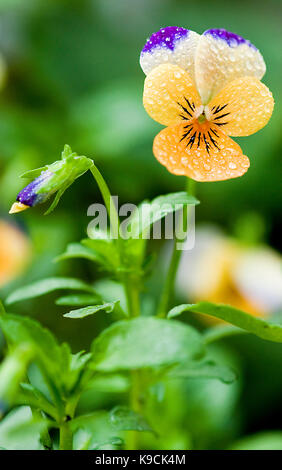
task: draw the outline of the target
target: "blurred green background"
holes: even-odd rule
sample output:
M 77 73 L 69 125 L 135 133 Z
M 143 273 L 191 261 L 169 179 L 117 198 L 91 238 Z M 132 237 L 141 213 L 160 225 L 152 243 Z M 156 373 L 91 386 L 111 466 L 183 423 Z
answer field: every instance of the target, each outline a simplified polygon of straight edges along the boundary
M 54 263 L 52 259 L 65 250 L 66 243 L 84 238 L 88 222 L 87 209 L 90 204 L 101 200 L 97 187 L 88 173 L 67 192 L 54 213 L 45 218 L 41 207 L 12 218 L 6 215 L 24 181 L 17 177 L 24 171 L 58 159 L 65 142 L 75 151 L 93 158 L 109 184 L 113 194 L 118 194 L 120 202 L 137 202 L 164 193 L 182 190 L 185 179 L 171 175 L 154 159 L 151 148 L 153 137 L 162 127 L 149 118 L 142 105 L 144 75 L 139 65 L 139 54 L 148 35 L 164 26 L 175 25 L 201 32 L 210 28 L 225 28 L 251 40 L 262 51 L 268 69 L 263 81 L 272 90 L 276 103 L 274 113 L 268 126 L 256 134 L 237 140 L 251 161 L 251 167 L 243 178 L 217 183 L 197 184 L 197 195 L 201 202 L 196 214 L 197 223 L 206 222 L 217 224 L 229 235 L 241 236 L 242 221 L 252 220 L 245 230 L 254 232 L 254 237 L 281 252 L 281 211 L 282 195 L 281 174 L 282 164 L 281 109 L 282 31 L 281 26 L 282 4 L 280 0 L 257 1 L 251 0 L 232 2 L 217 0 L 50 0 L 0 0 L 0 50 L 7 67 L 6 81 L 0 96 L 0 217 L 19 225 L 31 242 L 32 254 L 24 273 L 2 287 L 2 299 L 16 287 L 48 275 L 70 275 L 90 280 L 98 278 L 100 274 L 86 261 L 77 260 Z M 282 408 L 281 402 L 282 384 L 281 364 L 282 347 L 246 336 L 228 341 L 225 347 L 239 367 L 242 379 L 226 405 L 224 392 L 206 390 L 211 407 L 208 412 L 199 397 L 203 391 L 188 390 L 184 392 L 186 410 L 181 419 L 188 419 L 198 408 L 199 442 L 208 447 L 216 446 L 208 431 L 220 428 L 219 442 L 229 445 L 226 435 L 238 438 L 249 433 L 281 428 Z M 69 341 L 75 351 L 88 346 L 92 338 L 104 328 L 107 320 L 100 318 L 70 322 L 62 317 L 63 308 L 54 306 L 54 295 L 41 299 L 15 304 L 14 312 L 34 316 L 53 330 L 59 339 Z M 216 424 L 208 414 L 216 409 L 221 417 Z M 156 281 L 156 293 L 160 287 L 159 277 Z M 179 413 L 172 408 L 171 413 L 174 417 Z M 171 404 L 176 392 L 171 390 Z

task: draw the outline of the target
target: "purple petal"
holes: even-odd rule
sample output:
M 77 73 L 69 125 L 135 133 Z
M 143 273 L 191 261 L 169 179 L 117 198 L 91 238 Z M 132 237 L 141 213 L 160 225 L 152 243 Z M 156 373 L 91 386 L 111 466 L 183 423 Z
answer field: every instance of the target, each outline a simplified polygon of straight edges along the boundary
M 157 47 L 164 47 L 171 50 L 174 50 L 175 45 L 178 40 L 188 36 L 190 31 L 186 29 L 181 27 L 169 26 L 161 29 L 157 32 L 153 33 L 146 43 L 141 53 L 150 52 Z

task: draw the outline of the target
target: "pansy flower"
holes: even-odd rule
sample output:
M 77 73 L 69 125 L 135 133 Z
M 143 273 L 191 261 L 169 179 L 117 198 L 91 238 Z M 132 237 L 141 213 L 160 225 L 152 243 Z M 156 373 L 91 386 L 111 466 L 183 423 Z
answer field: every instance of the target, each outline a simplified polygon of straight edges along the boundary
M 64 192 L 75 180 L 86 172 L 93 164 L 92 160 L 84 156 L 79 156 L 72 151 L 70 147 L 66 145 L 62 154 L 62 159 L 44 167 L 26 172 L 22 177 L 31 178 L 35 178 L 26 187 L 21 190 L 17 196 L 16 201 L 12 206 L 10 210 L 11 214 L 19 212 L 42 203 L 49 199 L 53 194 L 57 193 L 55 199 L 46 213 L 50 213 L 55 208 L 58 203 L 60 198 Z
M 140 64 L 146 75 L 144 90 L 144 107 L 151 117 L 167 127 L 156 136 L 153 146 L 153 152 L 158 161 L 174 174 L 185 175 L 198 181 L 213 181 L 224 180 L 241 176 L 248 170 L 250 163 L 238 144 L 228 136 L 247 136 L 254 133 L 266 125 L 272 113 L 274 104 L 271 92 L 261 81 L 266 69 L 262 55 L 250 42 L 235 34 L 222 29 L 210 29 L 199 35 L 192 31 L 178 27 L 167 27 L 153 34 L 147 41 L 141 53 Z

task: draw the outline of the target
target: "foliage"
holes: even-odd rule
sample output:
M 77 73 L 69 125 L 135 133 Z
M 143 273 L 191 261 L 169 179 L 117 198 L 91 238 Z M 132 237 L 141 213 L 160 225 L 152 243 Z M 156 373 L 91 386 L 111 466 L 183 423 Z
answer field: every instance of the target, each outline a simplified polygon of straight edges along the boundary
M 41 443 L 46 449 L 58 447 L 64 449 L 97 449 L 106 445 L 115 448 L 137 442 L 136 433 L 151 432 L 157 441 L 161 431 L 147 420 L 146 409 L 142 404 L 141 395 L 153 396 L 162 401 L 160 394 L 161 388 L 172 381 L 217 380 L 228 386 L 236 381 L 238 375 L 232 367 L 211 355 L 210 344 L 220 339 L 245 331 L 274 342 L 282 342 L 281 326 L 262 320 L 229 306 L 202 302 L 198 304 L 184 304 L 176 306 L 167 313 L 167 318 L 139 315 L 140 309 L 139 300 L 140 290 L 145 281 L 146 247 L 142 236 L 149 231 L 152 224 L 183 206 L 198 203 L 195 198 L 186 193 L 180 192 L 158 197 L 151 202 L 142 203 L 141 208 L 145 207 L 145 217 L 141 218 L 135 212 L 130 219 L 128 238 L 119 235 L 119 219 L 113 207 L 109 190 L 101 174 L 93 163 L 90 169 L 99 186 L 107 208 L 111 225 L 118 237 L 113 239 L 106 233 L 97 229 L 91 234 L 93 238 L 84 239 L 81 243 L 70 244 L 65 253 L 56 259 L 63 260 L 81 257 L 101 266 L 124 291 L 127 303 L 126 310 L 121 307 L 122 297 L 112 299 L 104 299 L 100 289 L 77 278 L 65 277 L 55 277 L 47 278 L 17 289 L 9 295 L 6 301 L 7 306 L 23 300 L 34 299 L 58 290 L 72 291 L 71 294 L 61 296 L 55 301 L 59 305 L 80 307 L 63 314 L 67 318 L 80 320 L 93 315 L 113 314 L 108 317 L 112 323 L 94 339 L 89 353 L 81 351 L 73 355 L 67 343 L 59 344 L 51 332 L 30 318 L 5 312 L 1 305 L 0 325 L 6 340 L 9 352 L 0 369 L 0 377 L 4 378 L 0 390 L 3 415 L 17 406 L 23 406 L 16 411 L 24 416 L 29 408 L 32 412 L 32 419 L 28 418 L 27 425 L 37 443 L 29 444 L 34 448 Z M 104 379 L 114 394 L 116 374 L 120 374 L 129 381 L 125 389 L 116 389 L 130 394 L 129 406 L 119 405 L 108 411 L 91 410 L 80 413 L 87 391 L 97 393 Z M 194 312 L 212 316 L 230 322 L 234 327 L 214 327 L 201 334 L 196 328 L 173 319 L 185 312 Z M 19 445 L 7 442 L 7 429 L 10 425 L 10 412 L 0 426 L 4 446 Z M 16 430 L 12 437 L 21 436 L 21 432 Z M 97 430 L 98 425 L 98 436 L 93 436 L 93 429 Z M 74 158 L 71 165 L 77 165 Z

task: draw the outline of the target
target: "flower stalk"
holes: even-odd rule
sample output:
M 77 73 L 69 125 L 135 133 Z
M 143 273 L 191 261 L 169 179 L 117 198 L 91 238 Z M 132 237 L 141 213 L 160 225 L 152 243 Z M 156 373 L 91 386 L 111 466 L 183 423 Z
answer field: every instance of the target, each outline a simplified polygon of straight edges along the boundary
M 161 318 L 165 318 L 167 314 L 174 295 L 175 280 L 179 264 L 181 258 L 182 250 L 178 248 L 179 240 L 176 234 L 173 245 L 173 249 L 167 274 L 165 281 L 159 305 L 157 316 Z M 195 195 L 195 181 L 187 177 L 186 186 L 186 190 L 189 195 Z M 189 205 L 183 213 L 183 226 L 184 230 L 187 236 L 188 225 L 188 220 Z
M 91 172 L 94 178 L 97 183 L 103 198 L 108 214 L 110 220 L 111 228 L 111 232 L 114 240 L 119 240 L 119 226 L 120 226 L 118 213 L 112 198 L 110 191 L 106 182 L 102 175 L 96 166 L 93 164 L 90 169 Z
M 142 388 L 140 372 L 134 369 L 131 373 L 131 385 L 129 401 L 130 403 L 130 408 L 137 413 L 142 414 L 142 404 L 140 398 Z M 138 450 L 139 448 L 138 442 L 139 432 L 137 431 L 131 431 L 128 433 L 127 446 L 127 450 Z
M 60 425 L 60 435 L 59 446 L 60 450 L 72 450 L 73 448 L 73 434 L 70 425 L 70 421 L 66 421 Z

